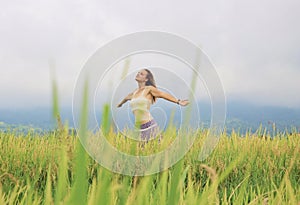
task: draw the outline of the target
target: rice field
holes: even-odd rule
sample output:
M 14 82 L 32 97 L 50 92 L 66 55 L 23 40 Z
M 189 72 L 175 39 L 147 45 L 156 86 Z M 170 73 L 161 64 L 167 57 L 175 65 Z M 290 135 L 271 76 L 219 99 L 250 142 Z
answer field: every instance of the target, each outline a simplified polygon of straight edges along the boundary
M 266 132 L 247 133 L 242 135 L 233 131 L 229 135 L 225 132 L 219 136 L 220 140 L 217 146 L 208 158 L 203 161 L 198 161 L 197 156 L 207 134 L 207 129 L 195 130 L 197 138 L 189 152 L 175 165 L 162 172 L 147 176 L 129 176 L 113 173 L 102 167 L 88 155 L 74 133 L 69 133 L 63 130 L 42 134 L 31 132 L 26 134 L 13 131 L 0 132 L 0 204 L 129 204 L 248 204 L 300 204 L 300 138 L 299 133 L 278 133 L 272 137 Z M 119 134 L 109 130 L 107 137 L 112 145 L 129 151 L 126 143 Z M 163 145 L 150 143 L 145 146 L 145 152 L 153 152 Z M 167 143 L 172 140 L 172 128 L 164 134 L 163 143 Z M 132 149 L 138 149 L 138 146 L 131 146 Z

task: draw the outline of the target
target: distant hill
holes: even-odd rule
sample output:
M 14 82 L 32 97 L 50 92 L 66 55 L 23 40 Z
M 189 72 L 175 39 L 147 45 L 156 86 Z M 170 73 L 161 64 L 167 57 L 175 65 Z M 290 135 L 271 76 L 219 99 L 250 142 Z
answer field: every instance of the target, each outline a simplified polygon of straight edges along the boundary
M 300 109 L 294 109 L 281 107 L 261 106 L 257 106 L 245 103 L 237 102 L 227 103 L 227 112 L 225 125 L 227 132 L 231 132 L 232 128 L 243 133 L 247 130 L 255 131 L 261 125 L 266 128 L 271 132 L 275 126 L 277 131 L 289 131 L 295 127 L 299 133 L 300 127 Z M 40 108 L 14 109 L 0 109 L 0 129 L 4 130 L 9 129 L 33 129 L 50 130 L 55 128 L 55 121 L 52 117 L 52 112 L 51 108 L 47 108 L 39 107 Z M 210 120 L 210 105 L 206 104 L 200 104 L 201 112 L 201 119 L 204 125 L 209 126 Z M 71 108 L 62 108 L 61 111 L 62 122 L 68 122 L 70 127 L 74 127 L 73 122 L 72 112 Z M 161 105 L 167 115 L 169 117 L 174 104 L 167 104 L 170 102 L 163 102 Z M 175 123 L 180 121 L 178 113 L 175 113 L 174 119 Z M 98 113 L 99 119 L 97 120 L 101 121 L 101 113 Z M 158 112 L 157 116 L 162 113 Z
M 235 129 L 239 128 L 243 132 L 248 129 L 256 130 L 260 126 L 267 128 L 271 131 L 273 131 L 274 125 L 277 130 L 283 131 L 291 131 L 291 129 L 296 128 L 300 132 L 300 109 L 294 109 L 282 107 L 266 106 L 254 106 L 256 105 L 238 103 L 228 103 L 227 108 L 227 114 L 226 127 L 229 128 L 235 128 Z

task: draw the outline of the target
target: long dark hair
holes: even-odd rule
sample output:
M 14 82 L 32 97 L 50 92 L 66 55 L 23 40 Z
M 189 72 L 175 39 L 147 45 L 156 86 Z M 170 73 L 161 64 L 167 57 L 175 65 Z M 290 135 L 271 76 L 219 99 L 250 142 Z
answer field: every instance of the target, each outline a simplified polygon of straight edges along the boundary
M 154 77 L 151 71 L 145 68 L 144 70 L 147 72 L 147 76 L 146 77 L 148 80 L 145 85 L 148 86 L 150 85 L 155 87 L 156 89 L 156 84 L 154 78 Z M 156 97 L 153 96 L 153 102 L 156 102 Z

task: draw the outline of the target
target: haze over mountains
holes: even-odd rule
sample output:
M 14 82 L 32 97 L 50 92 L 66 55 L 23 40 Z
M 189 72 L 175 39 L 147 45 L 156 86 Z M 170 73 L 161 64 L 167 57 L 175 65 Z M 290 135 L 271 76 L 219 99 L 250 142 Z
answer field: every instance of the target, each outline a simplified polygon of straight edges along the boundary
M 272 133 L 275 125 L 276 131 L 286 131 L 290 132 L 293 128 L 300 132 L 300 109 L 282 107 L 258 106 L 240 102 L 232 102 L 227 104 L 227 109 L 225 125 L 227 132 L 231 132 L 234 129 L 242 133 L 248 130 L 254 131 L 258 129 L 260 125 L 261 125 Z M 25 130 L 29 129 L 42 130 L 50 130 L 55 128 L 55 121 L 52 117 L 52 108 L 43 107 L 35 108 L 11 109 L 0 109 L 0 130 L 15 129 Z M 70 128 L 74 128 L 72 112 L 72 107 L 68 108 L 61 108 L 61 114 L 62 122 L 67 123 Z M 210 119 L 210 106 L 206 104 L 201 104 L 201 124 L 209 127 Z M 162 108 L 168 117 L 171 113 L 171 106 L 165 106 L 165 103 Z M 173 121 L 179 125 L 180 119 L 179 115 L 175 114 Z M 97 114 L 99 122 L 101 124 L 101 112 Z

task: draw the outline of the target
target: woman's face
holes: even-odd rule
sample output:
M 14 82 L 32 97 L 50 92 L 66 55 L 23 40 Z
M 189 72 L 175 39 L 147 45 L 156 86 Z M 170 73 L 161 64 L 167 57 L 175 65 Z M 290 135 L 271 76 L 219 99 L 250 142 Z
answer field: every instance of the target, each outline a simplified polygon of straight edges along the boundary
M 137 74 L 135 80 L 139 82 L 145 82 L 149 79 L 147 79 L 147 74 L 148 74 L 146 70 L 140 70 Z

